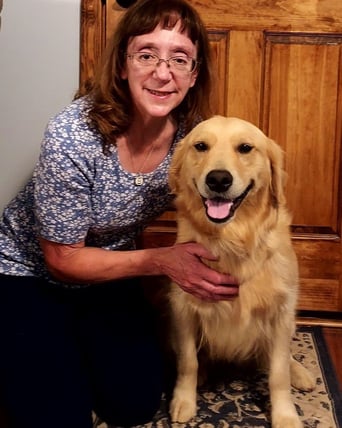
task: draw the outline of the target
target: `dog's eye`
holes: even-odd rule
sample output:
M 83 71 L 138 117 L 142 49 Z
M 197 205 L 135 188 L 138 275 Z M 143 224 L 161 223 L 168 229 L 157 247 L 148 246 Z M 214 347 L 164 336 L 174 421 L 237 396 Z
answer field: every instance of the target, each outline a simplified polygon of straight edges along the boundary
M 247 143 L 243 143 L 239 145 L 238 148 L 237 147 L 239 153 L 244 154 L 249 153 L 253 148 L 253 146 Z
M 198 142 L 197 142 L 194 146 L 196 150 L 200 152 L 204 152 L 204 151 L 208 150 L 208 146 L 205 142 L 201 141 L 200 141 Z

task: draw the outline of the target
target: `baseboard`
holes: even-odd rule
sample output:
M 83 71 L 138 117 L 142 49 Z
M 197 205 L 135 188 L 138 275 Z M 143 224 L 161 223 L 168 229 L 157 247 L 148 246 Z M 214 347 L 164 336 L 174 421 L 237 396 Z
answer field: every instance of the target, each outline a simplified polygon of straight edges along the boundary
M 330 312 L 308 311 L 299 311 L 297 315 L 296 321 L 297 325 L 312 325 L 312 326 L 316 325 L 326 327 L 342 328 L 342 312 Z

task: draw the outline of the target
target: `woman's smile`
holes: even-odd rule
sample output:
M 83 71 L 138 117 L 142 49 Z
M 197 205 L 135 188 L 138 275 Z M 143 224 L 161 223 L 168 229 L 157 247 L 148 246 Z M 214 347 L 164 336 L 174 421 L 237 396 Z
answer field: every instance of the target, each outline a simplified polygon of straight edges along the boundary
M 155 96 L 163 98 L 164 97 L 166 97 L 175 92 L 173 91 L 158 91 L 160 90 L 147 89 L 148 92 Z

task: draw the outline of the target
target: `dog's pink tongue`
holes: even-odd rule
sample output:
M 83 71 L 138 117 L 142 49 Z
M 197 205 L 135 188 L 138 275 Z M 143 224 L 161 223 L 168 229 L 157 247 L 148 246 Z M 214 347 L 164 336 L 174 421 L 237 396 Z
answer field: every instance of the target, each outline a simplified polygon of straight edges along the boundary
M 233 205 L 233 202 L 227 200 L 219 199 L 207 199 L 205 202 L 207 209 L 207 214 L 212 218 L 218 219 L 222 219 L 228 216 L 232 205 Z

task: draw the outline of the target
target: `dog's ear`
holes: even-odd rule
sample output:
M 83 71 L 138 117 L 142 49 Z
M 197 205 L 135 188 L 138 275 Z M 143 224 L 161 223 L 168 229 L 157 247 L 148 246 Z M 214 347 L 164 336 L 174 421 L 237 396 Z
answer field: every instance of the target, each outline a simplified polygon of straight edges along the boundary
M 269 138 L 268 140 L 267 150 L 270 161 L 271 171 L 271 196 L 273 205 L 276 207 L 285 203 L 285 196 L 284 192 L 285 184 L 286 174 L 283 168 L 283 161 L 284 157 L 283 152 L 279 145 Z
M 185 137 L 184 139 L 178 142 L 172 157 L 171 163 L 169 169 L 169 175 L 168 177 L 170 192 L 175 195 L 178 193 L 179 189 L 179 182 L 178 180 L 180 172 L 181 166 L 182 153 L 184 149 L 184 143 Z

